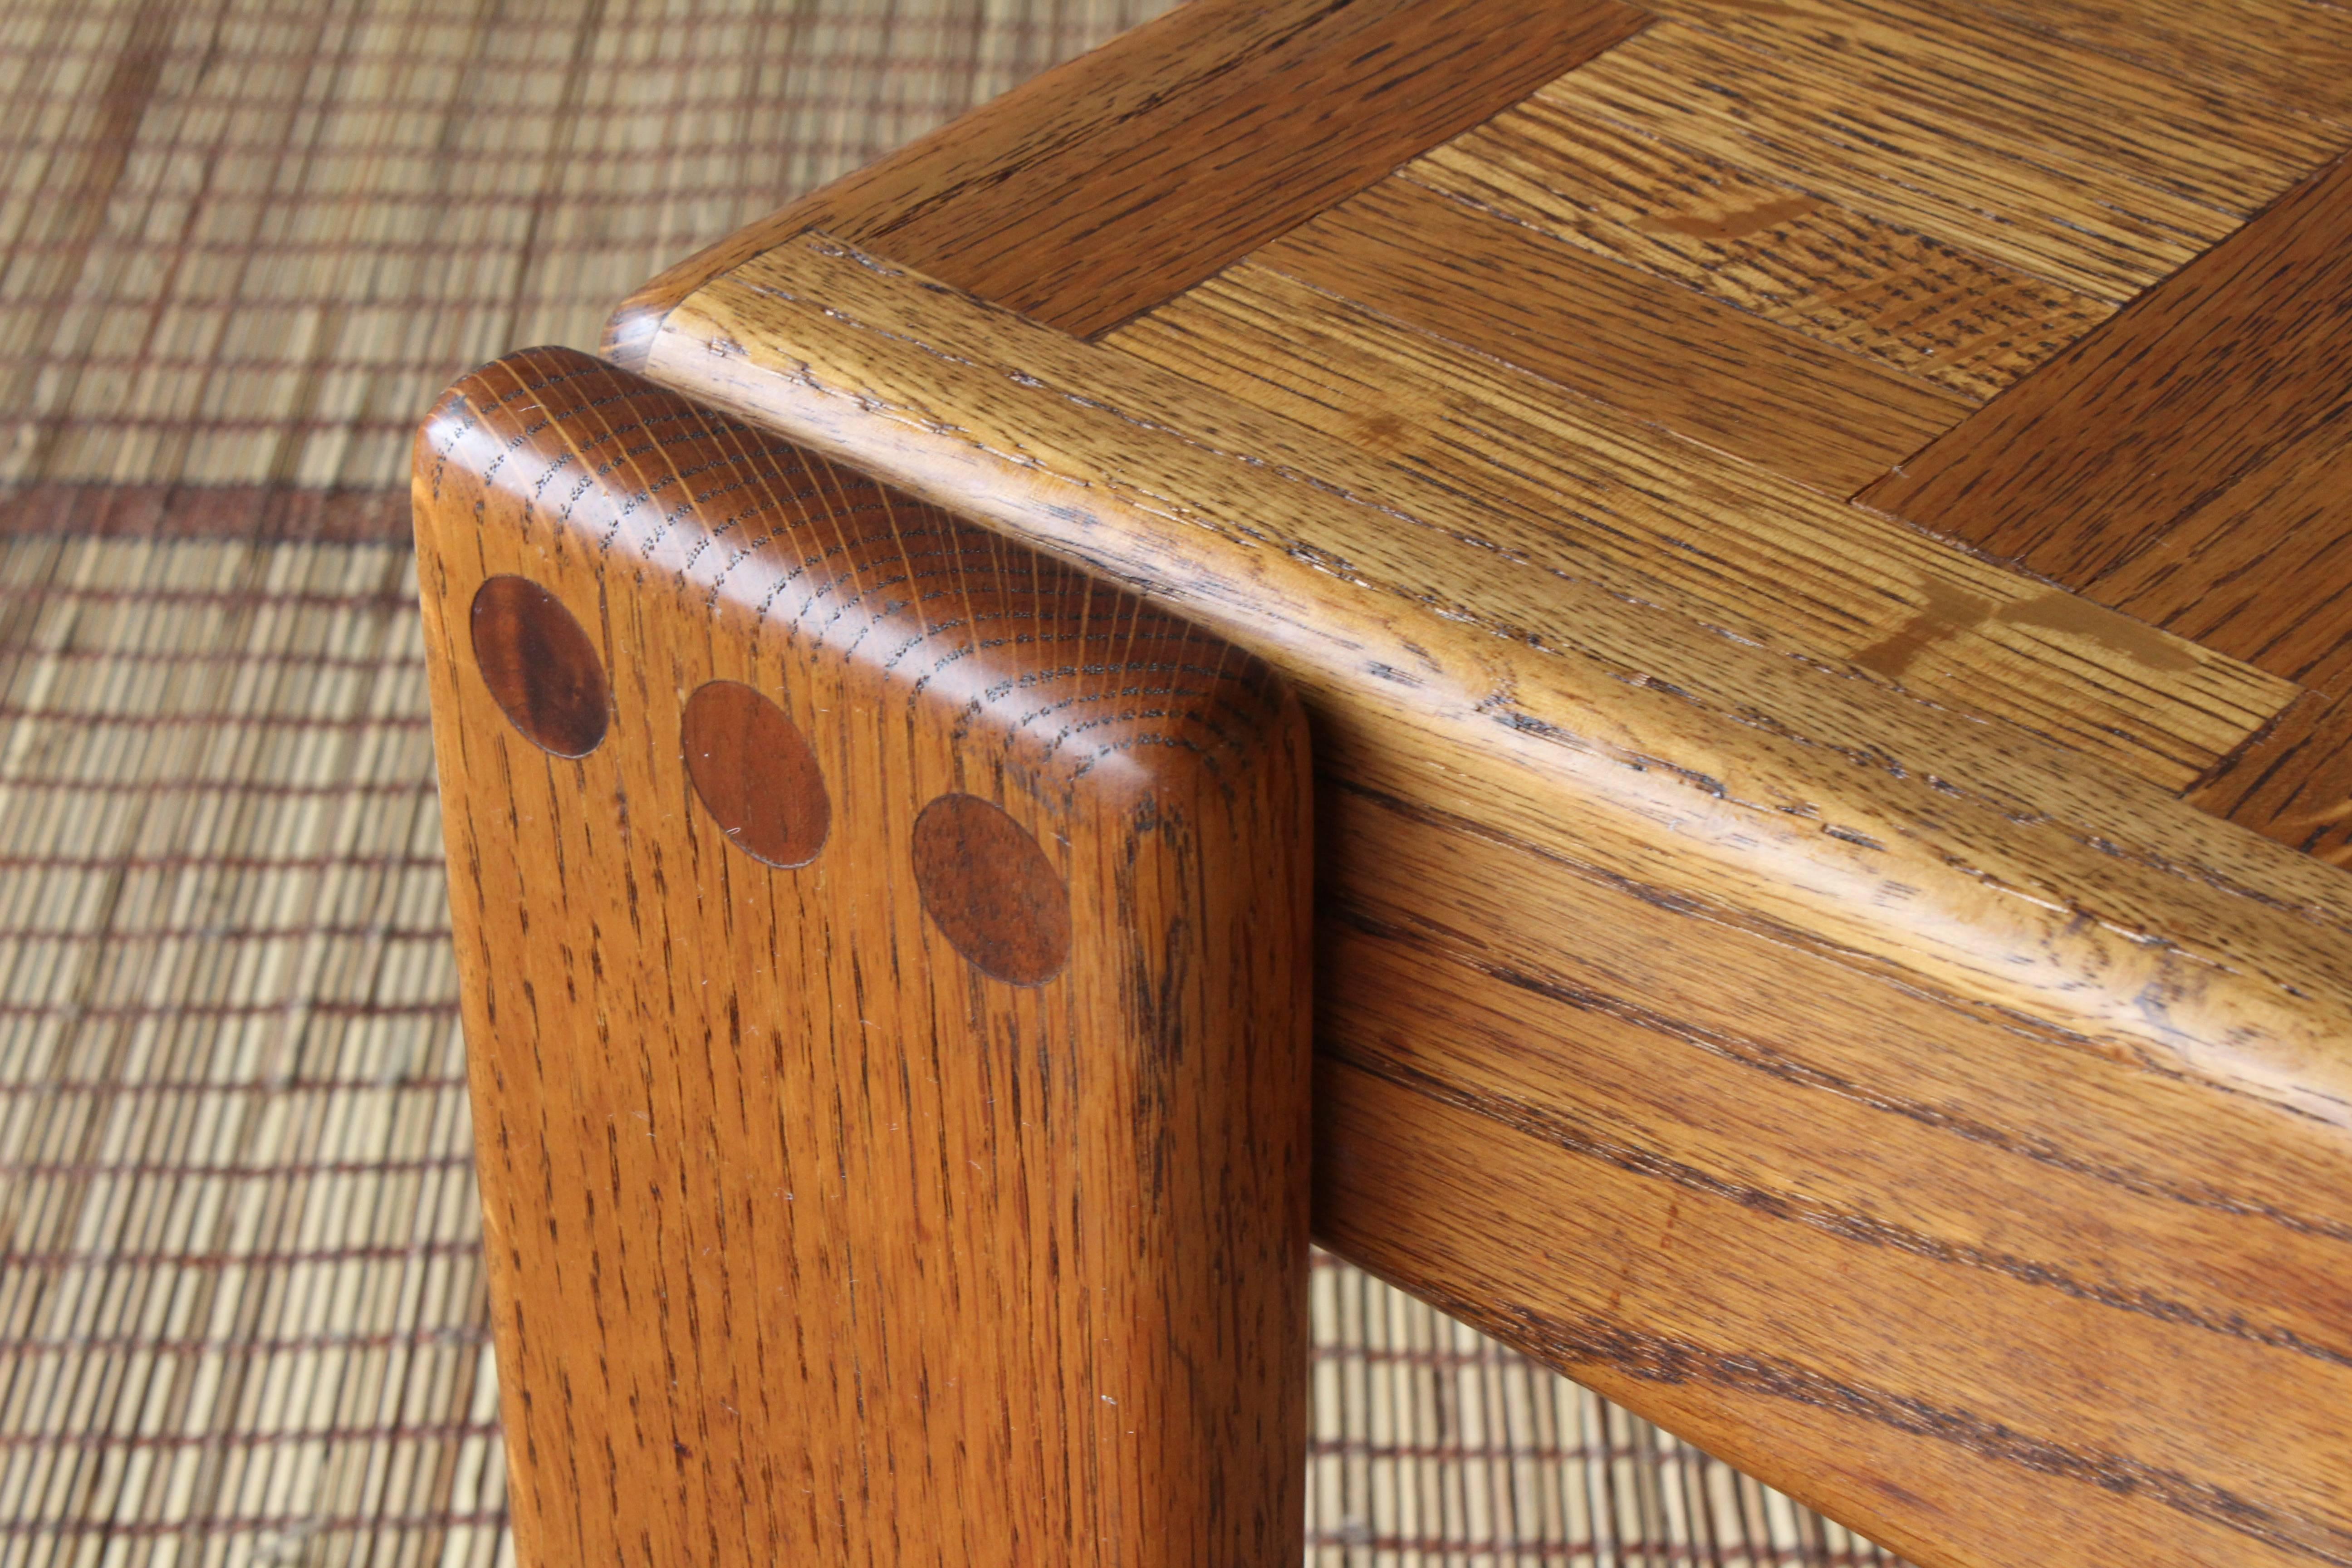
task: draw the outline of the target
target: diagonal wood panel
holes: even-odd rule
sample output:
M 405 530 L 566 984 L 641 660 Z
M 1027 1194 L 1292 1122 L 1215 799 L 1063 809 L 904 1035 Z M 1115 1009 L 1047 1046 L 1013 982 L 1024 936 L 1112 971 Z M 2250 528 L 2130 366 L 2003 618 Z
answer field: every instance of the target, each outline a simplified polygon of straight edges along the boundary
M 2317 426 L 2268 447 L 2249 472 L 2196 508 L 2147 548 L 2089 582 L 2084 593 L 2104 604 L 2315 689 L 2339 694 L 2352 686 L 2352 384 L 2339 388 L 2346 401 Z
M 1955 395 L 1717 303 L 1403 181 L 1390 181 L 1298 227 L 1256 254 L 1255 261 L 1469 348 L 1520 366 L 1633 416 L 1834 492 L 1851 478 L 1882 470 L 1886 462 L 1963 416 L 1971 405 Z
M 1171 598 L 1281 658 L 1316 710 L 1328 848 L 1325 1226 L 1385 1270 L 1739 1451 L 1937 1563 L 2290 1563 L 2343 1553 L 2352 1525 L 2339 1492 L 2341 1204 L 2341 879 L 2084 756 L 1832 669 L 1698 634 L 1674 610 L 1536 572 L 1477 542 L 1478 497 L 1402 492 L 1365 454 L 814 236 L 697 293 L 656 344 L 659 372 Z
M 1637 31 L 1648 18 L 1613 0 L 1447 0 L 1409 6 L 1353 0 L 1278 52 L 1258 58 L 1206 90 L 1155 106 L 1067 156 L 1018 170 L 991 187 L 985 199 L 936 209 L 872 236 L 876 242 L 971 291 L 1082 336 L 1115 324 L 1190 286 L 1242 255 Z M 1363 114 L 1353 106 L 1367 101 L 1393 105 L 1387 113 Z
M 2271 208 L 2029 379 L 1862 492 L 1860 500 L 2076 586 L 2097 602 L 2251 662 L 2311 689 L 2193 791 L 2196 804 L 2334 863 L 2352 858 L 2352 157 L 2323 168 Z
M 2352 398 L 2352 159 L 2333 163 L 2002 398 L 1862 492 L 1865 502 L 2074 585 L 2084 584 L 2148 544 L 2261 462 L 2266 452 L 2308 429 Z
M 1388 465 L 1363 479 L 1403 508 L 1483 506 L 1474 536 L 1508 560 L 1599 582 L 1616 594 L 1674 605 L 1720 632 L 1805 659 L 1850 660 L 1916 694 L 2055 734 L 2174 788 L 2183 787 L 2233 749 L 2293 696 L 2292 686 L 2019 574 L 2005 572 L 1754 467 L 1675 440 L 1533 374 L 1475 357 L 1258 264 L 1238 267 L 1100 341 L 1350 444 Z
M 2132 192 L 2159 192 L 2234 217 L 2247 216 L 2336 150 L 2340 134 L 2240 83 L 2200 81 L 2092 54 L 2066 37 L 2027 30 L 1987 11 L 1956 18 L 1945 0 L 1654 0 L 1652 8 L 1737 43 L 1781 67 L 1849 86 L 1853 98 L 1898 120 L 1920 119 L 1992 151 L 2084 177 L 2097 205 L 2136 210 Z
M 2129 62 L 2188 82 L 2221 86 L 2345 126 L 2352 126 L 2352 28 L 2347 28 L 2340 6 L 2321 0 L 1954 0 L 1946 9 L 1957 18 L 1997 17 L 2023 30 Z
M 1615 261 L 1639 268 L 1833 346 L 1867 354 L 1894 369 L 1975 400 L 1990 398 L 2111 314 L 2114 307 L 1949 242 L 1863 215 L 1794 184 L 1683 146 L 1654 130 L 1637 132 L 1574 100 L 1580 79 L 1572 74 L 1533 99 L 1416 160 L 1400 176 L 1479 205 Z
M 2302 683 L 2312 689 L 2252 744 L 2215 770 L 2192 796 L 2200 805 L 2336 864 L 2352 863 L 2352 403 L 2315 427 L 2272 448 L 2248 474 L 2194 511 L 2151 546 L 2091 584 L 2088 596 Z
M 696 286 L 813 226 L 882 247 L 977 294 L 1079 335 L 1105 330 L 1165 299 L 1644 27 L 1649 15 L 1613 0 L 1286 0 L 1273 6 L 1217 0 L 1179 11 L 1027 86 L 879 165 L 782 210 L 663 275 L 617 311 L 607 341 L 630 363 L 664 314 Z
M 2177 269 L 2235 226 L 2236 216 L 2195 199 L 2140 184 L 2067 149 L 2040 142 L 2029 120 L 1986 124 L 1938 101 L 1883 102 L 1853 65 L 1769 55 L 1680 21 L 1668 19 L 1538 96 L 1561 94 L 1635 129 L 1656 132 L 1874 217 L 1916 228 L 2076 291 L 2119 303 Z

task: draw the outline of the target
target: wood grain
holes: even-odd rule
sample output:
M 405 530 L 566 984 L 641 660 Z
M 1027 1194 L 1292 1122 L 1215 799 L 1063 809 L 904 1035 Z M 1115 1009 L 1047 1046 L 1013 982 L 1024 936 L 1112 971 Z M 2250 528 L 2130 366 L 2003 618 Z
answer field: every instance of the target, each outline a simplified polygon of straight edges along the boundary
M 1269 6 L 1213 0 L 1183 7 L 946 127 L 892 159 L 808 197 L 665 274 L 622 306 L 607 333 L 608 351 L 635 364 L 659 318 L 692 288 L 811 226 L 880 247 L 964 289 L 1076 333 L 1094 333 L 1150 307 L 1639 30 L 1648 15 L 1613 0 L 1298 0 Z
M 510 356 L 461 380 L 418 437 L 419 553 L 519 1555 L 521 1563 L 1296 1563 L 1305 1473 L 1307 804 L 1299 710 L 1263 664 L 1105 585 L 583 355 L 550 349 Z M 469 653 L 463 621 L 481 582 L 511 574 L 539 584 L 591 633 L 614 681 L 610 732 L 579 761 L 551 759 L 509 726 Z M 831 797 L 830 826 L 794 869 L 714 817 L 779 802 L 740 773 L 781 741 L 774 721 L 705 747 L 734 784 L 689 783 L 687 712 L 714 700 L 698 734 L 774 716 L 800 734 Z
M 2289 0 L 1957 0 L 1955 14 L 1996 16 L 2018 28 L 2134 63 L 2189 83 L 2276 103 L 2352 127 L 2352 34 L 2344 25 L 2339 5 Z
M 1722 634 L 1797 658 L 1848 661 L 1938 702 L 2013 721 L 2103 755 L 2168 788 L 2186 788 L 2291 700 L 2294 687 L 2091 603 L 1950 551 L 1896 524 L 1695 446 L 1672 442 L 1551 383 L 1468 355 L 1254 264 L 1238 267 L 1100 341 L 1343 441 L 1387 465 L 1358 483 L 1428 516 L 1460 516 L 1458 533 L 1523 564 L 1595 584 L 1616 595 L 1673 605 Z
M 1559 1179 L 1559 1146 L 1430 1093 L 1337 1064 L 1318 1075 L 1318 1234 L 1364 1267 L 1718 1452 L 1734 1453 L 1757 1478 L 1850 1519 L 1923 1568 L 2004 1568 L 2018 1563 L 2183 1568 L 2345 1562 L 2342 1525 L 2287 1510 L 2037 1425 L 2020 1429 L 1908 1388 L 1944 1382 L 1932 1369 L 1880 1382 L 1842 1378 L 1755 1342 L 1784 1343 L 1790 1323 L 1817 1316 L 1826 1331 L 1888 1311 L 1890 1303 L 1843 1289 L 1822 1300 L 1770 1284 L 1788 1265 L 1744 1195 L 1644 1188 L 1606 1158 L 1579 1162 L 1567 1232 L 1526 1194 Z M 1970 1303 L 1967 1321 L 1985 1341 L 1999 1342 L 2008 1324 Z M 1939 1321 L 1948 1310 L 1933 1291 L 1908 1292 L 1917 1321 Z M 1677 1249 L 1713 1264 L 1644 1267 Z M 2112 1382 L 2128 1386 L 2136 1368 L 2105 1364 Z
M 990 188 L 992 211 L 948 205 L 869 236 L 871 243 L 971 292 L 1082 336 L 1114 325 L 1187 288 L 1314 214 L 1381 179 L 1412 155 L 1475 124 L 1640 29 L 1645 15 L 1610 0 L 1439 0 L 1393 7 L 1355 0 L 1300 34 L 1294 48 L 1240 66 L 1210 89 L 1174 99 L 1122 124 L 1116 138 L 1089 144 L 1087 157 L 1012 172 Z
M 1356 718 L 1417 755 L 1460 745 L 1478 760 L 1466 777 L 1542 816 L 1541 837 L 1669 854 L 1699 887 L 1790 910 L 1791 920 L 2031 1012 L 2059 1007 L 2084 1033 L 2333 1117 L 2339 1052 L 2331 981 L 2347 959 L 2329 932 L 2348 894 L 2333 873 L 2221 828 L 2159 791 L 2015 728 L 1953 713 L 1861 678 L 1744 646 L 1663 606 L 1627 602 L 1594 585 L 1525 569 L 1387 497 L 1380 470 L 1342 446 L 1122 355 L 1037 326 L 819 235 L 699 290 L 667 326 L 651 362 L 660 374 L 945 500 L 1156 589 L 1268 654 L 1321 696 L 1392 718 Z M 1895 905 L 1851 904 L 1843 891 L 1858 866 L 1909 889 Z M 1781 853 L 1853 867 L 1793 879 L 1766 865 Z M 2119 946 L 2056 910 L 2096 906 L 2105 931 L 2140 932 Z M 2159 1020 L 2140 1001 L 2149 984 L 2182 993 Z M 1854 744 L 1907 762 L 1846 771 Z
M 667 268 L 623 300 L 608 320 L 603 348 L 607 358 L 640 369 L 654 333 L 673 306 L 702 284 L 811 226 L 873 238 L 891 227 L 938 209 L 987 200 L 989 191 L 1010 172 L 1034 164 L 1087 159 L 1087 143 L 1163 101 L 1185 100 L 1254 59 L 1296 52 L 1298 37 L 1331 13 L 1330 0 L 1199 0 L 1178 6 L 970 111 L 890 155 L 782 207 Z
M 2352 163 L 2336 163 L 2036 375 L 1864 492 L 1864 500 L 2081 587 L 2088 597 L 2307 686 L 2313 693 L 2200 782 L 2190 798 L 2207 808 L 2332 862 L 2352 858 L 2352 620 L 2344 586 L 2352 580 L 2352 511 L 2347 511 L 2347 432 L 2352 428 Z
M 1120 64 L 762 228 L 624 321 L 652 374 L 1187 613 L 1287 675 L 1318 727 L 1318 1230 L 1355 1258 L 1933 1567 L 2351 1563 L 2352 893 L 2330 860 L 2352 861 L 2352 632 L 2347 615 L 2345 181 L 2334 14 L 2292 0 L 1660 0 L 1658 23 L 1576 9 L 1564 65 L 1467 112 L 1541 28 L 1499 0 L 1176 22 Z M 1051 970 L 1053 889 L 979 812 L 932 858 L 963 952 L 1008 979 Z M 1354 44 L 1408 41 L 1465 85 L 1433 109 L 1407 62 Z M 1122 72 L 1161 88 L 1101 114 Z
M 2190 511 L 2153 542 L 2087 584 L 2086 594 L 2122 611 L 2317 689 L 2343 696 L 2352 690 L 2352 384 L 2338 388 L 2343 401 L 2325 419 L 2294 438 L 2274 442 L 2269 430 L 2248 430 L 2246 443 L 2263 449 L 2251 470 Z
M 578 758 L 593 751 L 603 739 L 609 721 L 610 686 L 597 650 L 578 621 L 542 586 L 520 576 L 500 575 L 485 580 L 468 605 L 468 642 L 485 685 L 511 725 L 542 749 L 559 757 Z
M 2339 689 L 2335 695 L 2310 693 L 2301 700 L 2250 745 L 2192 791 L 2189 798 L 2198 805 L 2336 866 L 2352 868 L 2352 696 Z
M 2346 404 L 2352 368 L 2352 162 L 2335 163 L 2018 387 L 1862 492 L 1866 502 L 2075 586 L 2083 586 L 2155 541 L 2260 463 L 2271 447 L 2303 434 Z
M 1831 345 L 1869 355 L 1893 369 L 1978 401 L 1995 395 L 2111 314 L 2113 307 L 1951 244 L 1847 210 L 1827 198 L 1605 120 L 1573 100 L 1579 86 L 1575 77 L 1438 148 L 1402 170 L 1401 177 L 1479 205 L 1601 256 L 1650 272 Z
M 1956 422 L 1970 408 L 1964 400 L 1850 353 L 1828 349 L 1697 296 L 1402 180 L 1391 180 L 1301 226 L 1254 255 L 1255 263 L 1547 378 L 1645 420 L 1841 495 Z
M 1407 487 L 1371 452 L 965 297 L 889 262 L 814 235 L 701 289 L 671 316 L 649 358 L 656 372 L 1179 605 L 1282 668 L 1310 704 L 1324 784 L 1321 1225 L 1350 1252 L 1931 1564 L 2344 1561 L 2352 1523 L 2341 1489 L 2352 1121 L 2352 897 L 2336 871 L 2212 820 L 2164 790 L 2011 725 L 1922 701 L 1873 673 L 1753 647 L 1659 603 L 1540 570 L 1464 535 L 1494 508 Z
M 2147 211 L 2147 193 L 2160 193 L 2240 218 L 2248 217 L 2343 148 L 2343 135 L 2242 84 L 2191 80 L 2080 48 L 2067 37 L 2015 26 L 1987 7 L 1960 17 L 1939 0 L 1780 0 L 1760 8 L 1746 0 L 1660 0 L 1653 7 L 1811 79 L 1840 84 L 1853 99 L 1894 120 L 1923 119 L 1947 133 L 2044 168 L 2080 174 L 2086 186 L 2077 204 Z
M 1883 102 L 1850 63 L 1764 54 L 1683 22 L 1668 20 L 1540 92 L 1645 133 L 1654 133 L 1836 203 L 1862 216 L 1906 226 L 2084 295 L 2119 305 L 2175 271 L 2236 227 L 2238 216 L 2192 198 L 2147 186 L 2037 138 L 2034 117 L 1989 122 L 1930 96 L 1919 102 Z
M 2189 798 L 2207 808 L 2336 865 L 2352 865 L 2352 401 L 2302 435 L 2270 447 L 2252 470 L 2191 512 L 2148 547 L 2093 582 L 2086 594 L 2142 619 L 2230 651 L 2312 689 L 2256 741 L 2212 770 Z

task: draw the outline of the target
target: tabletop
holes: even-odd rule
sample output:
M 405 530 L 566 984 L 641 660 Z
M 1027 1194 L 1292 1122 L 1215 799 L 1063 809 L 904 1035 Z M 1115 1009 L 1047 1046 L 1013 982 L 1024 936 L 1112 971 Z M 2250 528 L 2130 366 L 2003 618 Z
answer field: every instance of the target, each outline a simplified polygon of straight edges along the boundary
M 1276 663 L 1307 699 L 1322 784 L 1318 1228 L 1338 1248 L 1925 1563 L 2352 1563 L 2352 12 L 2315 0 L 1197 0 L 681 264 L 615 315 L 608 352 L 652 376 L 1156 596 Z

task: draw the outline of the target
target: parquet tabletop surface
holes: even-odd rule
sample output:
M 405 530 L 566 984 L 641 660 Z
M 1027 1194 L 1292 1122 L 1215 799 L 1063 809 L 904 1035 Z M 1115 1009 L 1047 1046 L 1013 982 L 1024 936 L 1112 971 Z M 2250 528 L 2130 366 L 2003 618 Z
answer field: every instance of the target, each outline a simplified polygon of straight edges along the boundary
M 2352 1563 L 2352 10 L 2315 0 L 1198 0 L 681 264 L 615 315 L 608 352 L 656 378 L 1160 597 L 1274 661 L 1307 698 L 1323 782 L 1318 1231 L 1336 1247 L 1926 1563 Z

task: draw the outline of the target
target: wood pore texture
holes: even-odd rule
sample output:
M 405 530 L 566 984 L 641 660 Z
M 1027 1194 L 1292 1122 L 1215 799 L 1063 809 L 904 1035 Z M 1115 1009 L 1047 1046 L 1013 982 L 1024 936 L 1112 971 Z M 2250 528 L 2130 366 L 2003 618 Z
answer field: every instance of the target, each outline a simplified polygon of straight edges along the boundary
M 1551 24 L 1587 55 L 1528 85 L 1503 35 L 1477 71 L 1445 30 L 1446 112 L 1399 78 L 1286 53 L 1354 26 L 1402 40 L 1462 14 L 1444 5 L 1232 15 L 1203 0 L 673 269 L 615 313 L 611 347 L 657 379 L 1170 604 L 1284 671 L 1317 726 L 1318 910 L 1317 1226 L 1335 1248 L 1927 1564 L 2352 1563 L 2352 197 L 2351 15 L 2304 0 L 2020 6 L 1995 0 L 1661 0 L 1637 16 L 1561 4 Z M 1227 80 L 1295 83 L 1278 113 Z
M 1296 1561 L 1306 1451 L 1308 804 L 1300 710 L 1265 665 L 1109 587 L 576 352 L 516 354 L 461 380 L 418 436 L 419 549 L 518 1542 L 525 1563 L 1274 1564 Z M 580 691 L 610 688 L 609 723 L 583 724 Z

